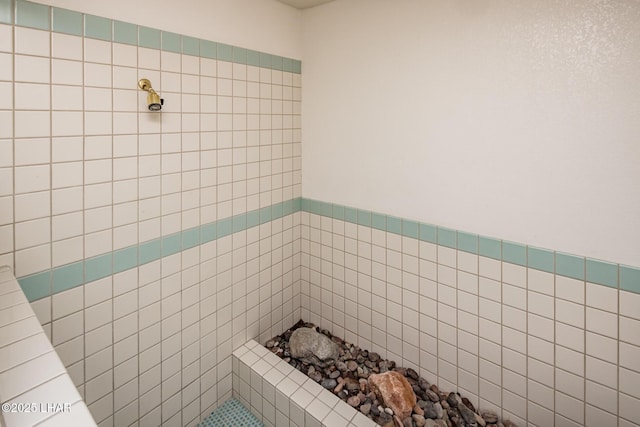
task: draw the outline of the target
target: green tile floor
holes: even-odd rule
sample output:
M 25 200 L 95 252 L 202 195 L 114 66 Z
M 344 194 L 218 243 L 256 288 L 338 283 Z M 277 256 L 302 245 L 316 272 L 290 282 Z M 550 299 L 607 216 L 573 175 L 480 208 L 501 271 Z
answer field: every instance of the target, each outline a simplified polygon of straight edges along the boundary
M 264 427 L 264 425 L 247 409 L 236 399 L 230 399 L 212 413 L 197 426 L 200 427 Z

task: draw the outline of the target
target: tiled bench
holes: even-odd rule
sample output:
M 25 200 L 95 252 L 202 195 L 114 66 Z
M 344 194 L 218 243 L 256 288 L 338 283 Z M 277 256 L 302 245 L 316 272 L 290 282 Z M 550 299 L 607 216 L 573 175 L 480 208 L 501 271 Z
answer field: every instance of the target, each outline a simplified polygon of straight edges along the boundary
M 268 427 L 376 427 L 377 424 L 341 400 L 331 392 L 325 389 L 318 384 L 252 339 L 233 353 L 233 395 L 245 405 L 259 419 Z
M 0 266 L 0 401 L 4 405 L 0 417 L 0 426 L 13 427 L 32 426 L 36 425 L 45 427 L 64 426 L 97 426 L 90 413 L 45 333 L 23 292 L 10 269 L 5 266 Z

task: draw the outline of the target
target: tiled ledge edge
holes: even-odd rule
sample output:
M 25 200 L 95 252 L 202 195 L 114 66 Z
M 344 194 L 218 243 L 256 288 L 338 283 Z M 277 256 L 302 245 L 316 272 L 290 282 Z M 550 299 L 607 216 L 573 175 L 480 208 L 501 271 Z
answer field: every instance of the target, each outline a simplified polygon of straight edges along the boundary
M 3 406 L 4 427 L 13 427 L 30 425 L 51 426 L 69 425 L 86 426 L 97 426 L 49 340 L 10 269 L 0 265 L 0 332 L 0 388 L 4 393 L 0 396 Z M 4 405 L 16 405 L 16 411 L 5 410 Z M 30 410 L 18 410 L 26 407 Z M 48 404 L 54 405 L 59 404 L 57 408 Z
M 315 382 L 255 341 L 251 340 L 233 352 L 232 368 L 233 382 L 233 396 L 237 399 L 268 427 L 282 426 L 299 427 L 377 427 L 376 423 L 342 401 L 338 397 Z

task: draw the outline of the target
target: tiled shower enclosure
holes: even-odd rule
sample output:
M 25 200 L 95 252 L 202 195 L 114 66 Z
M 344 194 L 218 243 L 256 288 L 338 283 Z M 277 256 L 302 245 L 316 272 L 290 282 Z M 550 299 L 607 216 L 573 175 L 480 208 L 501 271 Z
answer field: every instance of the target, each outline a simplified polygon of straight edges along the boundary
M 523 426 L 640 426 L 640 271 L 637 266 L 625 266 L 417 222 L 412 220 L 301 197 L 301 61 L 21 0 L 0 0 L 0 265 L 10 265 L 98 425 L 193 426 L 232 395 L 232 352 L 253 338 L 262 343 L 302 319 L 312 321 L 353 342 L 414 369 L 444 389 L 458 390 L 481 408 L 493 408 Z M 161 113 L 147 112 L 146 94 L 136 87 L 139 78 L 148 78 L 165 102 Z

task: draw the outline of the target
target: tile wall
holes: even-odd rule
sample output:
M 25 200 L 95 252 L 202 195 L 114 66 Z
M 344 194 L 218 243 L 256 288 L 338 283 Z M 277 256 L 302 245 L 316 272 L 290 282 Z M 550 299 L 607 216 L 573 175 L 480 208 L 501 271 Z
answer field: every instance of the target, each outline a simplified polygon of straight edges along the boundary
M 231 351 L 248 339 L 271 336 L 300 317 L 297 284 L 299 273 L 300 122 L 300 61 L 28 2 L 0 0 L 0 265 L 11 265 L 41 322 L 98 425 L 191 426 L 231 395 Z M 146 93 L 137 89 L 138 78 L 149 78 L 165 102 L 161 114 L 146 110 Z
M 303 199 L 301 223 L 301 292 L 302 318 L 313 322 L 349 340 L 414 369 L 445 390 L 458 390 L 478 407 L 495 409 L 522 426 L 638 426 L 640 421 L 640 273 L 638 269 L 516 244 L 338 205 Z

